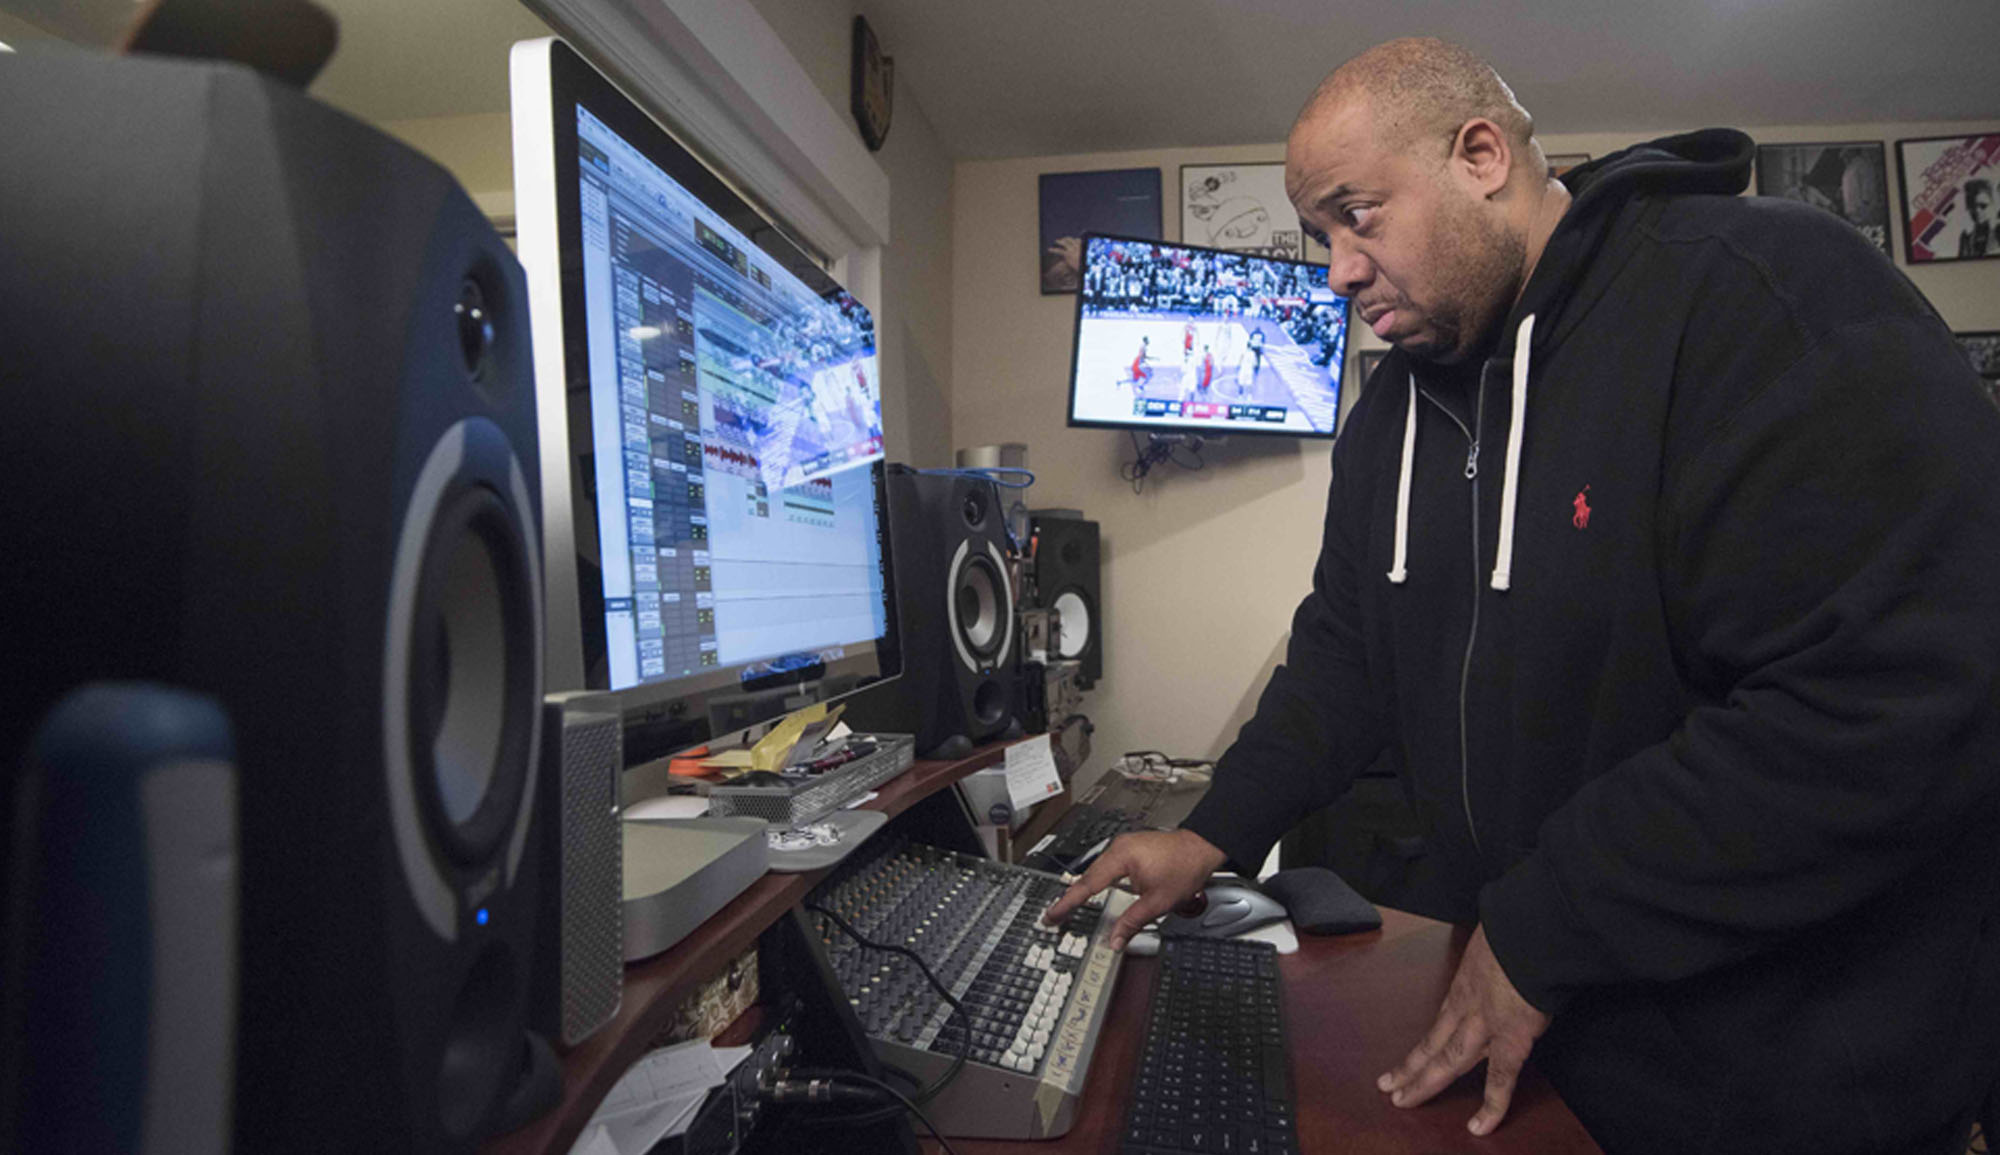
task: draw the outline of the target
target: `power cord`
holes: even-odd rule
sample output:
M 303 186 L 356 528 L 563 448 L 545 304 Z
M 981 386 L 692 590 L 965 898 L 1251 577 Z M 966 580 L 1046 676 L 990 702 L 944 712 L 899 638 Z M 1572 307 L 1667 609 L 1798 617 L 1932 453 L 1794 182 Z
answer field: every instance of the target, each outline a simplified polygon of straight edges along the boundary
M 894 1097 L 925 1126 L 947 1155 L 957 1155 L 956 1151 L 935 1125 L 922 1110 L 919 1104 L 893 1087 L 870 1076 L 857 1074 L 849 1076 L 886 1092 Z
M 840 916 L 817 903 L 807 902 L 802 904 L 808 911 L 825 916 L 854 941 L 864 948 L 906 955 L 954 1012 L 946 1023 L 956 1020 L 960 1027 L 961 1045 L 951 1065 L 931 1086 L 920 1088 L 914 1098 L 915 1103 L 929 1103 L 959 1074 L 968 1058 L 970 1039 L 970 1017 L 964 1014 L 962 1006 L 915 952 L 898 945 L 878 943 L 862 935 Z M 872 1122 L 895 1115 L 895 1109 L 891 1108 L 877 1115 L 865 1119 L 845 1120 L 840 1122 Z
M 956 1150 L 921 1108 L 920 1104 L 887 1083 L 862 1073 L 847 1071 L 800 1071 L 783 1072 L 778 1080 L 762 1090 L 762 1096 L 774 1103 L 831 1104 L 850 1103 L 879 1103 L 885 1094 L 894 1100 L 884 1111 L 883 1119 L 906 1110 L 918 1119 L 948 1155 L 957 1155 Z M 861 1123 L 862 1115 L 839 1121 L 844 1125 Z M 860 1087 L 845 1085 L 841 1080 L 861 1083 Z
M 1169 463 L 1190 471 L 1198 471 L 1206 466 L 1201 454 L 1203 441 L 1200 435 L 1187 435 L 1185 442 L 1180 435 L 1163 436 L 1156 434 L 1149 435 L 1149 443 L 1141 448 L 1135 431 L 1129 431 L 1136 459 L 1121 466 L 1120 476 L 1132 485 L 1135 494 L 1142 492 L 1144 481 L 1151 471 L 1160 464 Z M 1175 453 L 1184 446 L 1187 450 L 1186 458 Z

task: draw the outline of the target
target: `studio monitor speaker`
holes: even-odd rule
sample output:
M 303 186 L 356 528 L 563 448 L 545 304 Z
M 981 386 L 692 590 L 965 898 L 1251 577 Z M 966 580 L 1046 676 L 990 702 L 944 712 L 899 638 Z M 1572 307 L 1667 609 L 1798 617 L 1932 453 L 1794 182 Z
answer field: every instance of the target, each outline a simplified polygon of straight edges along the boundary
M 1036 604 L 1060 613 L 1060 652 L 1063 659 L 1080 661 L 1081 688 L 1091 688 L 1102 676 L 1103 607 L 1100 592 L 1100 543 L 1098 522 L 1037 512 L 1031 518 L 1031 538 L 1034 543 L 1033 568 Z
M 949 755 L 1004 734 L 1016 723 L 1018 646 L 1014 595 L 1009 575 L 1002 505 L 993 482 L 965 475 L 924 473 L 894 464 L 886 472 L 893 578 L 904 672 L 898 680 L 853 698 L 846 715 L 856 730 L 915 733 L 920 756 Z
M 69 689 L 93 680 L 146 681 L 216 701 L 234 734 L 239 892 L 233 1141 L 235 1150 L 462 1151 L 505 1122 L 522 1070 L 541 858 L 531 840 L 541 719 L 539 477 L 523 274 L 506 247 L 447 173 L 380 133 L 238 66 L 27 53 L 0 65 L 0 349 L 0 573 L 9 680 L 0 714 L 0 767 L 17 767 L 28 732 Z
M 21 815 L 0 935 L 0 1151 L 82 1151 L 160 1155 L 228 1151 L 236 1007 L 237 887 L 233 747 L 226 716 L 211 699 L 161 687 L 130 683 L 81 686 L 50 711 L 17 770 Z

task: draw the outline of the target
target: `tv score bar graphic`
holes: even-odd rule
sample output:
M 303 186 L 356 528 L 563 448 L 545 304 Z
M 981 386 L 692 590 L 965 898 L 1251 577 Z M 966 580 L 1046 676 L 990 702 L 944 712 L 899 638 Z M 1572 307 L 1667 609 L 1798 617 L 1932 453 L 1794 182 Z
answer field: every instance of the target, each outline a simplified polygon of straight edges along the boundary
M 1252 405 L 1150 398 L 1140 398 L 1135 401 L 1133 411 L 1135 416 L 1154 418 L 1180 418 L 1192 421 L 1233 421 L 1283 424 L 1291 410 L 1281 405 Z
M 1171 431 L 1248 432 L 1331 437 L 1335 429 L 1349 315 L 1348 302 L 1328 289 L 1322 268 L 1306 262 L 1127 238 L 1090 236 L 1085 243 L 1071 387 L 1070 424 Z

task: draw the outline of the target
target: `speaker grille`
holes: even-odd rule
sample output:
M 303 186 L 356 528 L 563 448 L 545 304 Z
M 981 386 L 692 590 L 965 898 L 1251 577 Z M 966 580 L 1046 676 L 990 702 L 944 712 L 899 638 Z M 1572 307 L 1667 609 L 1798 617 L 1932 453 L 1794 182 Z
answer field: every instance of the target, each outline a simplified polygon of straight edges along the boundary
M 562 1033 L 564 1045 L 576 1045 L 608 1021 L 618 1011 L 622 990 L 622 846 L 617 815 L 620 720 L 613 716 L 564 727 L 563 752 L 563 771 L 562 936 Z

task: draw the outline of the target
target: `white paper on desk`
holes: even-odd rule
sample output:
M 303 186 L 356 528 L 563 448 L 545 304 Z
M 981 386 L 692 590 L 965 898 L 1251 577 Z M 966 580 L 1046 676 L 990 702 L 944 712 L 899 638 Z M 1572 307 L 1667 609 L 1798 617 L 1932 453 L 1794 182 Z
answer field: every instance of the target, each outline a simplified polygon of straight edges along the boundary
M 571 1149 L 571 1155 L 620 1155 L 619 1151 L 602 1124 L 590 1124 Z
M 642 1155 L 662 1139 L 685 1132 L 710 1090 L 724 1082 L 724 1071 L 707 1039 L 699 1039 L 654 1051 L 634 1064 L 609 1092 L 586 1126 L 585 1137 L 593 1146 L 572 1148 L 574 1155 L 599 1155 L 602 1149 L 593 1132 L 600 1132 L 617 1155 Z
M 706 1097 L 706 1091 L 691 1094 L 647 1105 L 603 1120 L 603 1129 L 614 1149 L 621 1155 L 643 1155 L 663 1139 L 684 1133 L 691 1124 L 696 1113 Z
M 1005 754 L 1005 769 L 1011 804 L 1017 812 L 1061 793 L 1063 789 L 1053 753 L 1050 737 L 1044 734 L 1007 747 Z

